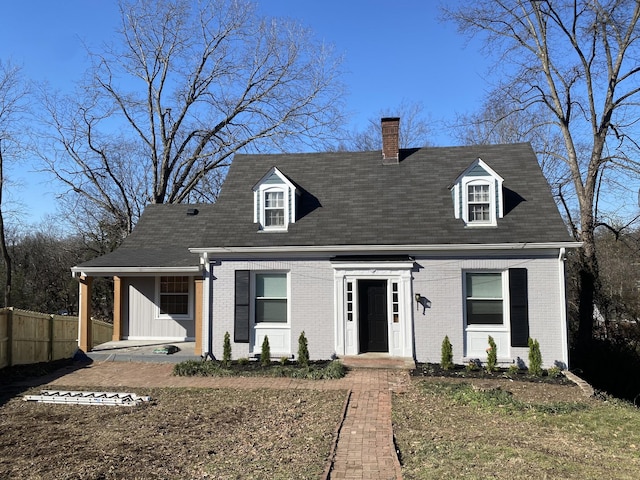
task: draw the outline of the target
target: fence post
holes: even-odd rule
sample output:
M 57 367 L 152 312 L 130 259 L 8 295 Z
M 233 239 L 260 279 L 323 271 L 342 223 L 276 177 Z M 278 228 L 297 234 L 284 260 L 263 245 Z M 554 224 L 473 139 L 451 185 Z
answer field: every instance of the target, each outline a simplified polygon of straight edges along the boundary
M 7 307 L 7 331 L 8 341 L 7 348 L 8 366 L 13 366 L 13 340 L 14 336 L 13 327 L 13 307 Z
M 48 361 L 52 361 L 54 353 L 54 317 L 53 315 L 49 315 L 49 336 L 48 357 Z

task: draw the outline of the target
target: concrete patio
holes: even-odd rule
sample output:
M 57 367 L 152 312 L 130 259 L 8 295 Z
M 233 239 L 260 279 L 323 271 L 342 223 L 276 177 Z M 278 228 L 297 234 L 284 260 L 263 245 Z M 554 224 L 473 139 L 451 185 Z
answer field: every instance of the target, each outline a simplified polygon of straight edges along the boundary
M 200 356 L 195 354 L 195 342 L 160 342 L 156 340 L 122 340 L 107 342 L 96 346 L 85 355 L 90 359 L 96 362 L 145 362 L 178 363 L 187 360 L 201 360 Z M 157 353 L 167 347 L 173 346 L 179 349 L 174 353 Z

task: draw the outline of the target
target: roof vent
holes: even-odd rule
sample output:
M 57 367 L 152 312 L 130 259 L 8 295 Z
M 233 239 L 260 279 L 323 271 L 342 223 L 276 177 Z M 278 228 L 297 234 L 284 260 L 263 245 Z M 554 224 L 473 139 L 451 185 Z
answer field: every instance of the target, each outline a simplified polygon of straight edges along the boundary
M 198 214 L 199 212 L 199 210 L 195 208 L 191 208 L 187 210 L 187 215 L 192 216 L 194 216 Z

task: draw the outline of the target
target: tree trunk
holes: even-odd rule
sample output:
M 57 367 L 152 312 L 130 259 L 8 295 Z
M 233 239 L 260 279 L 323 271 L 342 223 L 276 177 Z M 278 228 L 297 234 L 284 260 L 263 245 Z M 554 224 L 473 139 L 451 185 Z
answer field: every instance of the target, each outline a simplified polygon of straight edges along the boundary
M 5 232 L 2 209 L 2 195 L 4 183 L 2 146 L 0 141 L 0 251 L 1 249 L 5 268 L 5 278 L 4 301 L 4 307 L 11 307 L 11 284 L 12 278 L 11 273 L 11 259 L 6 244 Z
M 593 316 L 594 312 L 594 302 L 596 294 L 598 281 L 597 270 L 597 262 L 595 258 L 589 258 L 584 251 L 580 255 L 578 275 L 579 281 L 579 308 L 578 329 L 575 348 L 576 357 L 573 361 L 579 365 L 581 360 L 587 355 L 593 338 L 594 322 Z
M 4 302 L 4 307 L 11 307 L 11 297 L 12 275 L 12 267 L 11 258 L 8 251 L 6 243 L 5 231 L 2 211 L 0 207 L 0 249 L 2 250 L 2 254 L 5 267 L 5 279 Z

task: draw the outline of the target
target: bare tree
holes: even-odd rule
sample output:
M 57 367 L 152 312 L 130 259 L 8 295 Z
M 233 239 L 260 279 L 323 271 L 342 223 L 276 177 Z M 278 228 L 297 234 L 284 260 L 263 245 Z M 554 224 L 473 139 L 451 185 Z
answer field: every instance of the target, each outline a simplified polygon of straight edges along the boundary
M 4 297 L 4 306 L 11 306 L 11 291 L 12 287 L 11 264 L 11 257 L 8 250 L 5 232 L 4 188 L 6 184 L 5 169 L 5 162 L 10 156 L 14 159 L 20 156 L 19 132 L 23 126 L 22 119 L 26 109 L 25 98 L 28 92 L 28 87 L 22 76 L 20 68 L 11 64 L 0 61 L 0 250 L 3 258 L 5 278 Z
M 619 234 L 610 230 L 603 230 L 596 235 L 599 258 L 606 260 L 600 262 L 600 276 L 603 291 L 600 296 L 603 301 L 597 303 L 603 323 L 603 335 L 608 338 L 615 338 L 616 329 L 627 331 L 633 330 L 630 324 L 634 324 L 636 347 L 640 338 L 640 298 L 637 293 L 640 285 L 640 231 L 636 230 Z
M 570 172 L 563 161 L 559 160 L 557 153 L 562 151 L 564 144 L 563 138 L 558 129 L 553 126 L 553 119 L 549 111 L 541 105 L 536 105 L 523 109 L 504 96 L 501 89 L 489 93 L 484 103 L 478 111 L 466 114 L 459 114 L 454 122 L 450 123 L 450 130 L 462 145 L 514 143 L 527 142 L 531 144 L 538 157 L 542 169 L 555 195 L 561 191 L 567 201 L 566 205 L 573 204 L 573 197 L 567 198 L 572 190 L 567 188 L 572 182 Z
M 340 60 L 325 45 L 314 42 L 309 31 L 292 22 L 260 17 L 250 0 L 139 0 L 120 3 L 121 25 L 117 42 L 90 53 L 94 64 L 74 95 L 60 98 L 48 93 L 44 95 L 55 142 L 43 154 L 49 170 L 67 187 L 72 197 L 82 197 L 79 206 L 92 206 L 108 215 L 128 234 L 145 204 L 214 201 L 232 155 L 239 151 L 288 150 L 311 138 L 316 146 L 329 139 L 342 123 L 341 112 L 342 90 L 339 79 Z
M 69 268 L 89 258 L 91 254 L 78 236 L 66 236 L 59 222 L 51 218 L 38 225 L 29 227 L 28 231 L 20 230 L 9 231 L 7 236 L 13 267 L 13 284 L 12 307 L 47 313 L 76 313 L 75 308 L 78 303 L 78 293 L 77 281 L 69 275 Z M 101 285 L 105 283 L 103 279 L 96 279 Z M 97 309 L 94 313 L 101 311 Z
M 478 0 L 459 8 L 445 10 L 445 15 L 457 23 L 461 31 L 484 36 L 488 51 L 497 53 L 498 64 L 494 73 L 503 78 L 497 88 L 513 113 L 543 109 L 547 114 L 542 116 L 541 128 L 550 125 L 563 139 L 562 148 L 548 152 L 564 165 L 571 180 L 570 188 L 556 192 L 563 207 L 571 231 L 575 238 L 583 242 L 579 263 L 580 302 L 577 352 L 585 352 L 593 336 L 593 308 L 598 286 L 598 265 L 596 257 L 595 229 L 604 223 L 598 212 L 598 191 L 604 176 L 619 174 L 622 169 L 635 167 L 628 153 L 638 145 L 633 141 L 638 114 L 640 68 L 637 63 L 640 52 L 639 34 L 640 2 L 636 0 Z M 576 210 L 571 208 L 566 195 L 568 191 L 575 196 Z
M 369 118 L 365 128 L 351 132 L 339 147 L 340 150 L 353 151 L 362 151 L 379 150 L 382 148 L 381 117 L 397 117 L 401 118 L 400 135 L 400 148 L 422 147 L 432 144 L 431 139 L 432 134 L 431 123 L 425 115 L 422 103 L 403 100 L 397 107 L 380 110 L 376 116 Z

